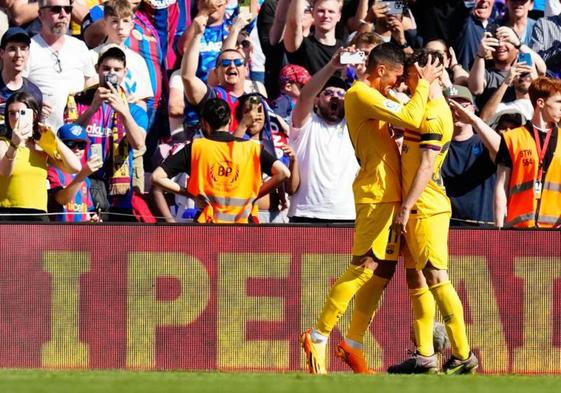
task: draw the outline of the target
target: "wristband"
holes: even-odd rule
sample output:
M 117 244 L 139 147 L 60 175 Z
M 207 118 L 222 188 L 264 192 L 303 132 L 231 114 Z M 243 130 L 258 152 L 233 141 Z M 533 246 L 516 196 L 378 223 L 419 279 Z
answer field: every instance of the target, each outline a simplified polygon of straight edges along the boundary
M 10 146 L 14 148 L 14 150 L 17 150 L 18 148 L 18 146 L 14 144 L 14 143 L 11 139 L 9 143 L 10 145 Z
M 485 56 L 481 56 L 478 52 L 476 55 L 476 57 L 478 57 L 484 59 L 485 59 Z

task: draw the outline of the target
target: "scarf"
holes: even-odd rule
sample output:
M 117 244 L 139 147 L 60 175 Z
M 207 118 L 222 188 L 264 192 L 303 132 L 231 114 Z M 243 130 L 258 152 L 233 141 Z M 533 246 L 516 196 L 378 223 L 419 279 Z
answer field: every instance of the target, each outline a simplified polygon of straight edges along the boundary
M 126 131 L 124 127 L 119 127 L 120 117 L 118 113 L 113 111 L 111 116 L 112 122 L 111 142 L 109 156 L 109 166 L 110 170 L 108 174 L 109 178 L 109 195 L 125 195 L 130 191 L 131 177 L 131 169 L 129 159 L 130 146 L 126 137 Z M 126 97 L 123 90 L 119 89 L 121 99 L 126 102 Z

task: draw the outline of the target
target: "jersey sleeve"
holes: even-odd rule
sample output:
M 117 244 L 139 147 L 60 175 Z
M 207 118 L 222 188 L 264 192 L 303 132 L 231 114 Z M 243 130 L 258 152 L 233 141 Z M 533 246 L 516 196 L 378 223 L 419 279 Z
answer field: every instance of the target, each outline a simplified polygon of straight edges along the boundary
M 420 138 L 420 142 L 419 146 L 423 149 L 428 149 L 436 151 L 441 151 L 445 142 L 444 137 L 444 125 L 440 118 L 435 116 L 436 117 L 430 117 L 426 119 L 426 127 L 421 127 Z

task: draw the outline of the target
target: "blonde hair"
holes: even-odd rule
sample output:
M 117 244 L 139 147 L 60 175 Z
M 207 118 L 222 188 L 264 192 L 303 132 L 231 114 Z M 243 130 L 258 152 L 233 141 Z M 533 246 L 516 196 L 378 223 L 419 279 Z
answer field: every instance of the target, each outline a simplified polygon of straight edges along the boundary
M 324 2 L 331 1 L 335 1 L 338 3 L 339 7 L 339 11 L 342 11 L 344 1 L 342 0 L 311 0 L 309 1 L 312 6 L 312 9 L 315 9 L 316 5 L 317 5 Z
M 131 5 L 128 0 L 108 0 L 104 5 L 104 16 L 105 18 L 113 16 L 121 19 L 127 17 L 132 17 L 134 13 Z

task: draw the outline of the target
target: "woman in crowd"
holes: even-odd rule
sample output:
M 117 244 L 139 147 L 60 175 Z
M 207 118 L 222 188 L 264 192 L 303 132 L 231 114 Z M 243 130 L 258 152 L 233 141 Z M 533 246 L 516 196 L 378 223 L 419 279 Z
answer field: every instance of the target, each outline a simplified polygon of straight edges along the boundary
M 71 150 L 60 141 L 51 130 L 39 124 L 39 117 L 41 113 L 41 108 L 33 96 L 25 92 L 21 92 L 11 96 L 6 103 L 5 114 L 7 134 L 0 137 L 0 220 L 7 221 L 48 221 L 46 214 L 47 208 L 47 164 L 49 163 L 69 173 L 78 172 L 81 168 L 81 163 Z

